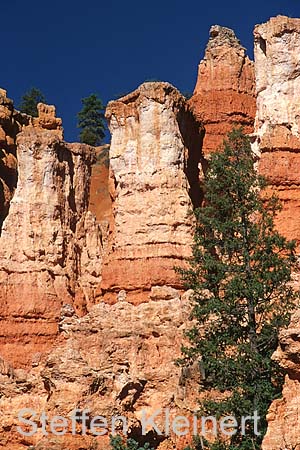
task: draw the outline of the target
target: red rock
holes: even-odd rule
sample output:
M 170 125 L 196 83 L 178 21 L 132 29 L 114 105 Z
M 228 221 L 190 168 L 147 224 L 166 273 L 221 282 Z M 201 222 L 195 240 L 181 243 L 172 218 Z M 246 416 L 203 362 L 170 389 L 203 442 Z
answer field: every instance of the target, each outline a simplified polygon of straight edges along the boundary
M 108 254 L 103 267 L 101 293 L 108 302 L 116 301 L 118 292 L 122 290 L 126 291 L 128 301 L 139 303 L 147 298 L 142 292 L 150 293 L 151 287 L 157 285 L 182 286 L 180 278 L 173 267 L 181 265 L 183 258 L 189 255 L 193 232 L 193 222 L 190 213 L 192 206 L 192 200 L 200 202 L 200 196 L 198 182 L 198 164 L 202 158 L 201 149 L 203 130 L 201 123 L 197 123 L 187 106 L 184 98 L 174 87 L 167 83 L 145 83 L 132 93 L 116 101 L 109 103 L 106 113 L 112 136 L 110 151 L 111 194 L 113 201 L 113 220 L 110 233 Z
M 111 416 L 122 415 L 126 417 L 132 437 L 141 435 L 140 419 L 143 410 L 150 415 L 158 410 L 163 409 L 155 421 L 161 429 L 165 430 L 164 408 L 169 408 L 171 417 L 182 413 L 190 415 L 196 405 L 195 392 L 200 375 L 197 363 L 190 373 L 184 375 L 180 367 L 176 366 L 174 362 L 180 355 L 187 318 L 190 313 L 190 304 L 174 290 L 161 288 L 161 295 L 169 300 L 160 300 L 159 289 L 155 288 L 155 300 L 136 306 L 123 300 L 112 306 L 102 302 L 94 306 L 86 316 L 78 319 L 71 308 L 64 308 L 64 316 L 60 323 L 60 339 L 47 357 L 35 363 L 35 367 L 28 373 L 21 371 L 15 371 L 4 361 L 0 359 L 0 387 L 2 395 L 0 399 L 0 409 L 3 419 L 0 423 L 0 445 L 10 450 L 22 450 L 31 445 L 38 449 L 45 450 L 51 449 L 55 438 L 58 448 L 76 449 L 79 447 L 88 450 L 96 440 L 100 448 L 106 449 L 108 437 L 95 439 L 90 432 L 85 436 L 71 437 L 71 430 L 63 437 L 48 436 L 43 438 L 40 433 L 30 438 L 24 438 L 17 432 L 18 418 L 18 411 L 24 408 L 32 408 L 39 416 L 44 410 L 49 417 L 60 415 L 67 418 L 75 408 L 88 409 L 92 418 L 98 415 L 104 416 L 110 425 Z M 183 448 L 183 440 L 171 434 L 169 441 L 162 436 L 163 444 L 160 449 Z M 45 386 L 45 379 L 52 385 L 50 398 Z M 197 381 L 192 383 L 193 376 Z
M 94 160 L 93 148 L 82 144 L 66 144 L 61 139 L 60 121 L 56 121 L 58 128 L 49 130 L 36 126 L 25 126 L 17 138 L 18 174 L 18 184 L 10 205 L 9 213 L 3 224 L 0 241 L 0 354 L 16 366 L 30 366 L 34 353 L 42 353 L 51 347 L 58 333 L 58 323 L 62 303 L 72 303 L 78 290 L 82 292 L 85 303 L 92 299 L 92 283 L 100 284 L 98 271 L 101 266 L 101 246 L 98 226 L 87 211 L 91 165 Z M 91 250 L 86 250 L 89 241 Z
M 89 206 L 89 210 L 95 215 L 97 222 L 101 224 L 103 228 L 107 227 L 112 218 L 112 201 L 109 188 L 109 151 L 110 145 L 105 145 L 95 148 L 97 161 L 92 168 L 90 192 Z
M 281 15 L 261 25 L 257 25 L 254 30 L 255 44 L 255 62 L 257 98 L 257 110 L 255 124 L 255 140 L 253 147 L 260 159 L 258 165 L 259 171 L 270 181 L 269 192 L 275 192 L 281 201 L 283 207 L 276 220 L 276 225 L 280 232 L 290 239 L 295 239 L 299 247 L 300 239 L 300 133 L 299 111 L 300 103 L 299 97 L 295 94 L 300 88 L 299 66 L 300 62 L 300 19 L 292 19 Z M 280 345 L 274 357 L 287 372 L 286 379 L 282 394 L 282 399 L 275 400 L 271 405 L 268 416 L 269 427 L 262 446 L 263 450 L 300 449 L 299 438 L 300 433 L 299 410 L 300 391 L 299 386 L 300 375 L 299 352 L 299 310 L 294 316 L 288 330 L 283 330 L 280 335 Z M 300 284 L 295 279 L 295 285 Z
M 300 314 L 299 309 L 294 315 L 288 330 L 283 330 L 280 334 L 280 344 L 278 349 L 273 356 L 273 357 L 287 372 L 281 398 L 274 401 L 271 406 L 268 413 L 268 430 L 263 442 L 262 450 L 300 449 L 299 439 L 300 427 L 300 409 L 299 405 L 300 393 L 300 367 L 299 360 L 300 344 L 299 340 L 300 328 Z
M 243 126 L 246 133 L 253 132 L 255 112 L 255 79 L 253 62 L 246 56 L 246 52 L 231 29 L 214 25 L 210 30 L 210 38 L 205 53 L 204 59 L 200 62 L 197 81 L 193 95 L 189 102 L 196 115 L 203 123 L 205 127 L 205 135 L 203 145 L 203 154 L 208 155 L 219 147 L 227 133 L 235 126 Z
M 0 157 L 0 216 L 5 218 L 0 239 L 0 355 L 0 412 L 0 449 L 21 450 L 33 445 L 37 450 L 72 449 L 108 448 L 107 437 L 95 440 L 91 435 L 73 437 L 69 434 L 56 440 L 38 435 L 24 440 L 16 431 L 18 411 L 24 407 L 66 416 L 77 406 L 108 418 L 117 413 L 127 415 L 133 433 L 140 434 L 140 418 L 143 407 L 150 413 L 159 408 L 170 407 L 171 415 L 184 414 L 189 417 L 196 406 L 200 376 L 198 364 L 188 369 L 188 375 L 173 363 L 179 357 L 190 310 L 188 299 L 190 292 L 183 294 L 181 282 L 174 270 L 190 252 L 194 225 L 188 211 L 201 200 L 198 181 L 200 168 L 205 162 L 202 155 L 203 121 L 206 126 L 204 153 L 209 154 L 216 149 L 233 125 L 244 125 L 246 132 L 252 132 L 255 111 L 254 68 L 231 29 L 214 26 L 202 63 L 194 95 L 188 105 L 178 91 L 167 83 L 146 83 L 129 95 L 109 104 L 107 114 L 112 134 L 109 171 L 105 162 L 94 165 L 90 190 L 91 165 L 94 160 L 94 149 L 81 144 L 66 144 L 62 139 L 62 125 L 52 106 L 39 104 L 39 117 L 34 119 L 15 112 L 4 91 L 0 91 L 0 143 L 3 153 Z M 270 179 L 272 191 L 276 191 L 284 203 L 283 212 L 277 217 L 277 227 L 288 237 L 300 240 L 299 200 L 300 146 L 299 97 L 293 94 L 299 91 L 300 20 L 278 17 L 255 29 L 257 90 L 257 108 L 254 149 L 260 158 L 258 169 Z M 288 330 L 281 332 L 279 349 L 274 356 L 287 371 L 283 397 L 272 404 L 268 415 L 269 429 L 263 444 L 263 450 L 276 450 L 299 447 L 299 328 L 300 318 L 297 310 Z M 171 436 L 160 444 L 159 450 L 182 449 L 189 441 Z M 17 146 L 19 181 L 16 189 L 16 142 Z M 47 380 L 53 383 L 50 393 L 46 390 Z
M 56 113 L 55 106 L 51 105 L 47 105 L 40 102 L 37 106 L 38 113 L 38 117 L 32 119 L 34 127 L 41 128 L 49 130 L 55 130 L 55 133 L 61 137 L 63 136 L 62 121 L 61 119 L 56 117 Z

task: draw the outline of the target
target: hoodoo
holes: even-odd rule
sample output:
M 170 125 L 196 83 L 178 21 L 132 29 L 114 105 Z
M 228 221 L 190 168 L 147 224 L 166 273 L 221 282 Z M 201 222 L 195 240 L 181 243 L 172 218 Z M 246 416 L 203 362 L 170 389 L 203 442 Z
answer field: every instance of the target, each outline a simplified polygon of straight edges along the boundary
M 199 65 L 197 81 L 192 98 L 188 101 L 197 117 L 204 122 L 205 130 L 205 136 L 203 146 L 203 151 L 206 156 L 217 150 L 222 143 L 224 138 L 233 126 L 243 126 L 246 133 L 252 132 L 255 114 L 255 87 L 254 64 L 248 57 L 245 50 L 231 29 L 216 25 L 211 27 L 209 41 L 206 49 L 204 58 Z
M 136 303 L 150 299 L 152 286 L 162 286 L 181 287 L 180 280 L 173 267 L 182 264 L 182 260 L 189 255 L 193 232 L 192 231 L 193 221 L 190 213 L 194 202 L 200 202 L 200 194 L 198 180 L 198 166 L 202 161 L 202 140 L 204 130 L 201 123 L 196 121 L 183 96 L 170 83 L 144 83 L 134 92 L 118 100 L 108 104 L 106 115 L 108 119 L 112 138 L 110 152 L 110 164 L 113 206 L 113 220 L 108 254 L 103 266 L 102 292 L 107 300 L 116 302 L 119 291 L 125 291 L 127 300 Z
M 257 109 L 255 125 L 256 140 L 254 146 L 260 154 L 259 169 L 261 173 L 267 177 L 270 183 L 270 190 L 276 193 L 280 199 L 283 207 L 277 219 L 277 226 L 280 232 L 290 239 L 296 239 L 299 248 L 300 238 L 300 124 L 299 118 L 300 100 L 297 94 L 300 88 L 300 19 L 293 19 L 283 16 L 278 16 L 263 24 L 256 26 L 254 31 L 255 43 L 255 61 L 257 100 Z M 298 310 L 293 318 L 289 328 L 281 333 L 279 343 L 279 348 L 273 357 L 286 369 L 287 373 L 282 399 L 274 401 L 270 409 L 268 418 L 269 422 L 268 431 L 263 444 L 263 450 L 279 450 L 285 448 L 298 449 L 299 443 L 300 411 L 299 407 L 300 397 L 300 366 L 297 362 L 299 351 L 299 334 L 300 326 Z M 295 283 L 299 284 L 296 279 L 300 276 L 295 274 Z

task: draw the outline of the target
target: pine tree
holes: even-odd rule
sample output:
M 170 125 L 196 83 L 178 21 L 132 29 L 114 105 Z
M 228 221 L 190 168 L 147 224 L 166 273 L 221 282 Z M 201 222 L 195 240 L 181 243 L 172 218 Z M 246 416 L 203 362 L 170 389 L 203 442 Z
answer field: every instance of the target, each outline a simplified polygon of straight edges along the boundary
M 20 105 L 19 106 L 19 110 L 23 113 L 36 117 L 38 116 L 37 105 L 39 103 L 45 103 L 46 99 L 43 93 L 37 88 L 33 87 L 22 96 Z
M 187 287 L 194 290 L 192 315 L 196 325 L 187 333 L 191 344 L 182 350 L 184 355 L 181 364 L 199 360 L 206 376 L 201 380 L 203 391 L 215 390 L 220 393 L 215 400 L 205 400 L 200 403 L 200 413 L 218 418 L 232 414 L 240 425 L 242 416 L 252 416 L 255 410 L 260 417 L 259 428 L 260 436 L 256 435 L 253 424 L 248 424 L 243 437 L 239 425 L 237 431 L 226 443 L 220 434 L 216 442 L 205 447 L 216 450 L 251 450 L 259 448 L 266 429 L 266 414 L 271 402 L 281 394 L 284 373 L 271 358 L 278 344 L 278 334 L 280 329 L 288 325 L 292 309 L 300 295 L 291 287 L 291 273 L 296 264 L 295 242 L 288 241 L 275 229 L 274 220 L 280 208 L 278 200 L 266 192 L 267 182 L 255 169 L 249 140 L 240 129 L 231 131 L 222 149 L 211 156 L 205 182 L 205 206 L 196 210 L 196 229 L 194 238 L 193 253 L 188 269 L 181 271 Z
M 105 135 L 104 108 L 101 100 L 96 94 L 92 94 L 87 97 L 82 99 L 83 108 L 77 115 L 78 119 L 78 123 L 77 127 L 81 129 L 80 134 L 80 142 L 88 144 L 93 146 L 100 145 Z

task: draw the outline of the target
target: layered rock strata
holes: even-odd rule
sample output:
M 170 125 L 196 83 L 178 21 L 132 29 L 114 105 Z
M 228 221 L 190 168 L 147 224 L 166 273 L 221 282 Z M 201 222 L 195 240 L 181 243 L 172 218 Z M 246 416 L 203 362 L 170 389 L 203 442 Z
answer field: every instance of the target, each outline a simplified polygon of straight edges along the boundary
M 121 301 L 114 305 L 108 305 L 103 302 L 93 307 L 88 315 L 78 318 L 70 305 L 64 305 L 64 316 L 60 322 L 61 342 L 48 356 L 44 364 L 36 360 L 30 374 L 20 370 L 14 370 L 6 363 L 0 360 L 0 409 L 2 416 L 0 423 L 0 448 L 12 450 L 24 450 L 31 445 L 40 450 L 68 449 L 68 450 L 97 448 L 99 450 L 108 448 L 108 435 L 111 430 L 111 418 L 121 415 L 127 419 L 128 435 L 138 440 L 142 438 L 142 418 L 143 410 L 146 418 L 156 413 L 155 422 L 164 435 L 158 436 L 155 429 L 149 425 L 148 434 L 143 438 L 157 448 L 165 449 L 184 448 L 184 439 L 168 433 L 166 426 L 165 408 L 169 408 L 170 420 L 180 413 L 190 415 L 197 405 L 194 394 L 196 386 L 194 380 L 199 380 L 200 376 L 197 365 L 184 372 L 175 365 L 175 359 L 181 355 L 182 337 L 190 311 L 188 299 L 186 293 L 182 298 L 174 289 L 169 291 L 169 300 L 161 300 L 159 289 L 156 289 L 156 299 L 138 306 L 132 305 L 125 301 Z M 76 429 L 76 436 L 72 436 L 71 413 L 75 409 L 88 411 L 88 425 L 96 415 L 107 418 L 107 434 L 103 437 L 96 437 L 89 426 L 86 435 L 82 434 L 80 424 Z M 16 427 L 23 426 L 18 419 L 18 410 L 31 407 L 37 414 L 35 420 L 38 425 L 38 433 L 31 437 L 22 437 Z M 56 414 L 69 419 L 68 431 L 61 437 L 53 436 L 49 429 L 49 422 Z M 44 411 L 48 417 L 47 424 L 48 436 L 43 436 L 38 418 Z
M 264 24 L 256 26 L 254 31 L 255 43 L 255 62 L 257 93 L 257 109 L 255 129 L 256 136 L 256 145 L 261 154 L 259 169 L 261 173 L 267 177 L 272 187 L 282 202 L 283 208 L 281 213 L 278 217 L 277 224 L 280 231 L 290 239 L 296 239 L 299 245 L 300 239 L 300 178 L 299 174 L 300 162 L 300 121 L 299 117 L 300 100 L 297 94 L 300 87 L 299 69 L 300 65 L 300 19 L 292 19 L 283 16 L 279 16 Z
M 139 440 L 141 435 L 141 412 L 153 413 L 156 409 L 169 408 L 171 417 L 177 414 L 189 415 L 196 408 L 197 386 L 201 377 L 198 364 L 183 371 L 173 363 L 179 355 L 190 312 L 188 294 L 182 294 L 180 281 L 173 269 L 189 255 L 193 229 L 190 211 L 201 203 L 198 168 L 205 169 L 202 147 L 204 131 L 200 120 L 207 124 L 203 150 L 207 155 L 216 149 L 233 125 L 244 125 L 246 132 L 252 132 L 255 99 L 253 66 L 232 31 L 226 28 L 214 26 L 199 73 L 194 95 L 189 104 L 169 83 L 146 83 L 129 95 L 109 104 L 107 112 L 112 138 L 109 169 L 105 149 L 98 149 L 98 169 L 95 165 L 90 207 L 95 215 L 88 211 L 91 165 L 95 158 L 91 146 L 63 143 L 61 120 L 55 117 L 55 107 L 39 104 L 39 117 L 34 119 L 15 112 L 4 91 L 0 91 L 0 132 L 1 156 L 0 177 L 0 215 L 4 219 L 0 245 L 0 449 L 21 450 L 33 446 L 38 450 L 107 448 L 108 437 L 95 438 L 89 429 L 85 437 L 79 428 L 75 439 L 70 430 L 63 437 L 37 435 L 24 438 L 17 432 L 17 412 L 27 407 L 51 417 L 58 415 L 69 417 L 73 409 L 89 410 L 89 420 L 98 415 L 110 418 L 119 414 L 126 416 L 129 426 L 129 435 Z M 271 191 L 275 190 L 283 202 L 283 210 L 276 221 L 280 231 L 290 238 L 300 240 L 299 219 L 299 113 L 300 20 L 280 16 L 255 28 L 255 67 L 257 83 L 257 108 L 254 149 L 260 157 L 259 170 L 271 180 Z M 300 449 L 299 327 L 300 315 L 297 310 L 288 329 L 281 332 L 279 348 L 274 357 L 287 371 L 282 399 L 274 401 L 269 412 L 269 429 L 263 443 L 263 450 Z M 184 448 L 184 442 L 175 436 L 159 438 L 152 428 L 145 439 L 161 449 Z M 109 242 L 104 243 L 98 221 L 104 229 L 110 221 Z M 98 205 L 97 191 L 105 186 L 105 196 Z M 163 415 L 157 415 L 157 423 L 165 432 Z M 16 154 L 18 158 L 18 180 L 16 184 Z M 105 263 L 102 271 L 103 251 Z
M 255 139 L 254 148 L 260 156 L 259 165 L 259 171 L 269 179 L 271 192 L 275 192 L 282 202 L 283 207 L 277 218 L 277 226 L 280 232 L 290 239 L 296 239 L 299 246 L 300 238 L 300 171 L 300 123 L 299 119 L 300 101 L 297 93 L 300 88 L 300 19 L 293 19 L 279 15 L 264 24 L 256 26 L 254 31 L 255 43 L 255 65 L 257 89 L 257 110 L 255 126 Z M 299 310 L 293 318 L 288 330 L 282 331 L 280 338 L 280 346 L 274 357 L 287 372 L 282 398 L 273 402 L 268 415 L 269 426 L 268 431 L 263 443 L 263 450 L 300 449 L 300 437 L 299 404 L 300 399 L 299 344 L 300 323 Z
M 255 115 L 255 85 L 254 66 L 246 54 L 246 50 L 242 46 L 231 29 L 216 25 L 211 27 L 209 41 L 206 49 L 204 58 L 199 65 L 197 81 L 193 95 L 189 102 L 196 115 L 203 123 L 205 127 L 205 136 L 203 146 L 203 151 L 206 156 L 217 150 L 226 135 L 235 126 L 243 126 L 246 133 L 253 132 L 253 127 Z
M 198 165 L 202 160 L 201 150 L 203 131 L 201 123 L 196 121 L 189 109 L 184 98 L 174 87 L 167 83 L 145 83 L 132 93 L 116 101 L 108 103 L 106 114 L 112 136 L 110 151 L 110 169 L 111 193 L 113 200 L 113 218 L 108 255 L 103 268 L 102 293 L 107 301 L 116 301 L 119 293 L 124 291 L 128 301 L 139 302 L 148 299 L 151 287 L 165 285 L 179 287 L 180 280 L 173 267 L 181 264 L 183 259 L 189 255 L 192 236 L 193 221 L 190 213 L 194 204 L 199 204 L 201 199 L 198 181 Z
M 61 119 L 56 119 L 54 107 L 39 104 L 40 115 L 26 126 L 17 136 L 18 181 L 16 190 L 10 204 L 9 213 L 3 224 L 0 240 L 0 354 L 18 366 L 30 364 L 34 354 L 41 353 L 50 347 L 58 333 L 58 322 L 62 302 L 78 303 L 78 307 L 84 309 L 86 298 L 91 299 L 93 282 L 99 283 L 100 270 L 101 246 L 99 229 L 91 213 L 87 213 L 91 165 L 94 160 L 93 148 L 82 144 L 67 144 L 62 141 Z
M 38 117 L 36 118 L 21 113 L 14 109 L 13 101 L 8 98 L 5 89 L 0 89 L 0 231 L 4 220 L 8 213 L 10 202 L 13 196 L 17 183 L 17 148 L 16 141 L 17 135 L 21 132 L 23 128 L 28 126 L 38 128 L 53 130 L 62 138 L 63 131 L 61 119 L 55 117 L 55 107 L 51 105 L 46 105 L 41 103 L 37 105 L 38 113 Z

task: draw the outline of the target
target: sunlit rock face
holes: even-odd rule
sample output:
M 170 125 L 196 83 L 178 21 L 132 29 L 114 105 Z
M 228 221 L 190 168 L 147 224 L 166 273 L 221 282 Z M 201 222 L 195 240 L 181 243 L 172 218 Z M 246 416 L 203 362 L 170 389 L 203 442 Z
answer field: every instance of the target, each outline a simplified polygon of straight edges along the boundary
M 17 136 L 18 183 L 13 197 L 10 203 L 9 213 L 3 223 L 0 242 L 0 354 L 17 366 L 30 366 L 33 355 L 50 348 L 58 332 L 58 320 L 62 303 L 72 303 L 77 300 L 79 310 L 86 302 L 84 297 L 92 298 L 92 287 L 94 282 L 98 284 L 100 273 L 101 246 L 98 226 L 87 211 L 91 165 L 94 160 L 93 148 L 82 144 L 67 144 L 62 141 L 61 119 L 55 118 L 55 108 L 39 104 L 39 117 L 30 121 Z M 88 250 L 87 246 L 91 241 L 96 247 Z
M 260 157 L 258 166 L 261 173 L 267 177 L 270 183 L 270 192 L 275 192 L 282 202 L 282 210 L 275 221 L 279 231 L 290 239 L 296 239 L 299 246 L 300 238 L 300 135 L 300 124 L 299 120 L 300 102 L 298 94 L 300 87 L 300 19 L 292 19 L 281 15 L 261 25 L 257 25 L 254 30 L 255 44 L 255 68 L 257 88 L 257 111 L 255 125 L 255 141 L 253 147 Z M 300 425 L 299 416 L 300 389 L 299 362 L 299 311 L 297 311 L 288 329 L 283 331 L 280 336 L 280 345 L 274 357 L 287 371 L 286 381 L 283 390 L 282 399 L 274 401 L 270 409 L 268 417 L 269 424 L 268 431 L 263 443 L 263 450 L 300 449 L 299 436 Z
M 183 373 L 182 368 L 175 364 L 175 360 L 180 357 L 184 333 L 190 312 L 190 306 L 186 293 L 182 297 L 174 290 L 168 293 L 168 300 L 160 298 L 159 289 L 156 289 L 154 300 L 136 306 L 122 300 L 113 306 L 102 302 L 92 307 L 89 313 L 80 319 L 69 305 L 64 305 L 59 324 L 60 338 L 44 360 L 35 357 L 32 369 L 29 373 L 23 370 L 15 370 L 0 357 L 0 387 L 1 391 L 0 406 L 2 417 L 0 424 L 0 447 L 12 450 L 25 450 L 31 445 L 40 450 L 56 449 L 87 450 L 94 448 L 105 450 L 109 448 L 108 437 L 111 430 L 112 417 L 121 415 L 127 419 L 129 437 L 140 439 L 142 435 L 141 419 L 144 411 L 147 417 L 155 413 L 155 422 L 161 431 L 167 434 L 165 412 L 168 407 L 171 419 L 180 413 L 189 416 L 197 405 L 195 395 L 200 377 L 198 365 Z M 59 415 L 68 418 L 75 408 L 88 411 L 90 420 L 96 416 L 103 416 L 107 421 L 108 434 L 96 438 L 88 429 L 87 435 L 82 435 L 77 426 L 78 434 L 74 436 L 70 425 L 64 436 L 43 436 L 40 428 L 34 436 L 22 437 L 16 427 L 22 425 L 18 420 L 18 412 L 23 408 L 29 408 L 34 410 L 39 417 L 44 411 L 49 418 Z M 158 436 L 155 429 L 150 425 L 145 439 L 157 447 L 161 441 L 161 450 L 183 449 L 187 438 L 180 438 L 173 433 L 170 437 L 166 435 Z
M 282 201 L 283 209 L 277 220 L 277 225 L 280 231 L 290 239 L 296 239 L 299 245 L 300 239 L 300 178 L 299 174 L 300 164 L 300 157 L 299 153 L 300 147 L 300 100 L 297 93 L 300 88 L 300 19 L 292 19 L 281 15 L 264 24 L 256 26 L 254 31 L 255 45 L 255 66 L 257 89 L 257 111 L 255 125 L 256 142 L 255 147 L 261 154 L 259 168 L 260 172 L 268 178 L 272 188 Z
M 204 58 L 199 65 L 197 81 L 193 95 L 189 102 L 197 117 L 202 120 L 205 127 L 205 136 L 203 144 L 203 151 L 206 156 L 217 150 L 222 143 L 224 138 L 233 127 L 243 126 L 246 133 L 253 132 L 253 127 L 255 115 L 255 85 L 254 66 L 246 54 L 246 50 L 242 47 L 233 30 L 216 25 L 211 27 L 209 39 Z
M 279 346 L 273 357 L 287 372 L 281 398 L 274 401 L 271 405 L 267 416 L 268 422 L 268 430 L 263 442 L 262 449 L 265 450 L 300 449 L 299 437 L 300 423 L 300 361 L 299 354 L 300 356 L 300 311 L 298 310 L 294 315 L 288 328 L 280 333 Z
M 234 125 L 243 125 L 246 132 L 252 133 L 255 113 L 254 67 L 231 29 L 213 26 L 192 99 L 188 101 L 169 83 L 146 83 L 130 94 L 108 104 L 107 113 L 112 139 L 108 155 L 108 146 L 96 149 L 97 156 L 92 188 L 90 192 L 91 165 L 95 160 L 94 148 L 81 144 L 68 144 L 63 141 L 62 121 L 56 117 L 54 106 L 39 104 L 37 118 L 21 115 L 15 111 L 5 92 L 0 90 L 0 328 L 0 411 L 4 419 L 0 421 L 0 448 L 19 450 L 33 446 L 39 450 L 108 448 L 108 436 L 95 438 L 91 434 L 72 436 L 70 430 L 61 438 L 38 435 L 24 439 L 17 432 L 17 413 L 22 408 L 32 408 L 39 413 L 68 416 L 75 407 L 90 409 L 91 417 L 102 415 L 109 418 L 117 414 L 125 415 L 129 422 L 131 437 L 141 438 L 141 410 L 153 413 L 156 409 L 169 408 L 171 416 L 181 414 L 189 416 L 197 406 L 198 390 L 201 376 L 198 362 L 185 370 L 175 365 L 176 358 L 180 357 L 185 331 L 190 325 L 190 292 L 183 293 L 181 281 L 173 266 L 181 266 L 190 253 L 194 226 L 191 211 L 202 202 L 199 178 L 200 171 L 205 169 L 204 157 L 217 149 L 226 134 Z M 269 178 L 272 187 L 283 201 L 283 210 L 277 221 L 278 229 L 287 236 L 300 241 L 299 217 L 299 114 L 300 20 L 280 16 L 255 28 L 255 71 L 257 82 L 257 109 L 253 147 L 258 156 L 260 172 Z M 272 404 L 268 416 L 269 428 L 263 444 L 263 450 L 300 449 L 299 440 L 300 367 L 299 354 L 300 316 L 297 310 L 288 329 L 281 332 L 279 348 L 273 357 L 288 371 L 282 397 Z M 187 442 L 174 436 L 158 439 L 153 429 L 148 440 L 161 450 L 183 449 Z M 157 424 L 164 430 L 163 416 L 157 415 Z
M 116 301 L 118 292 L 125 290 L 128 301 L 139 302 L 148 299 L 151 287 L 165 285 L 176 287 L 182 285 L 173 267 L 182 264 L 182 259 L 189 255 L 192 236 L 193 221 L 190 213 L 194 204 L 201 202 L 198 180 L 198 164 L 202 158 L 201 149 L 203 130 L 201 123 L 197 122 L 187 106 L 185 99 L 174 87 L 167 83 L 145 83 L 129 95 L 109 104 L 106 112 L 112 137 L 110 152 L 110 167 L 111 193 L 113 200 L 113 221 L 111 231 L 109 252 L 103 270 L 102 292 L 108 301 Z
M 198 364 L 183 376 L 181 367 L 176 366 L 175 361 L 180 355 L 190 311 L 189 293 L 183 293 L 180 279 L 174 270 L 190 252 L 193 233 L 192 209 L 201 203 L 198 164 L 203 163 L 201 148 L 204 128 L 194 117 L 181 94 L 169 83 L 147 83 L 128 96 L 110 104 L 107 111 L 112 137 L 109 178 L 113 209 L 106 200 L 104 213 L 98 207 L 96 194 L 89 200 L 91 165 L 95 160 L 93 148 L 82 144 L 67 144 L 63 142 L 61 124 L 52 107 L 39 106 L 39 117 L 30 121 L 17 137 L 18 184 L 2 229 L 0 240 L 0 410 L 5 419 L 0 426 L 0 446 L 12 450 L 27 448 L 31 445 L 40 450 L 53 448 L 90 449 L 97 444 L 99 450 L 108 448 L 108 436 L 96 439 L 90 434 L 73 437 L 70 432 L 58 439 L 40 434 L 25 439 L 17 431 L 19 409 L 29 407 L 40 413 L 45 410 L 50 417 L 58 414 L 68 417 L 71 410 L 78 407 L 90 410 L 90 414 L 109 418 L 120 413 L 128 419 L 131 437 L 141 437 L 141 416 L 143 408 L 150 414 L 161 408 L 169 408 L 171 416 L 184 412 L 190 416 L 196 405 L 195 393 L 200 377 Z M 163 450 L 185 447 L 185 440 L 177 437 L 158 437 L 152 429 L 148 439 Z M 110 220 L 109 240 L 105 243 L 95 216 L 87 210 L 89 202 L 102 226 Z M 107 179 L 106 166 L 94 172 L 100 181 Z M 159 426 L 165 431 L 163 413 L 157 416 Z M 98 162 L 101 162 L 103 148 L 98 150 Z M 105 262 L 101 284 L 103 254 Z

